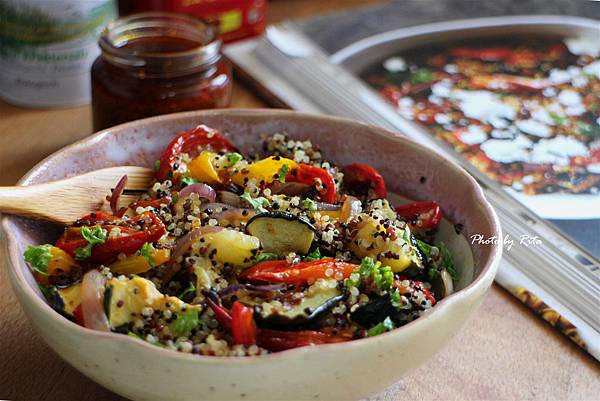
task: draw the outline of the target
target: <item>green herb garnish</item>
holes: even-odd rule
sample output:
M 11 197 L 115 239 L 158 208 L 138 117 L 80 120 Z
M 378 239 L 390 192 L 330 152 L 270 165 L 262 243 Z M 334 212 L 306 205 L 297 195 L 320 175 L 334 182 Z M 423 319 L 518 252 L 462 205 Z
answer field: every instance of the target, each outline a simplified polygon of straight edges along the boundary
M 181 188 L 198 183 L 199 181 L 192 177 L 187 176 L 183 176 L 180 181 L 182 185 L 181 184 Z
M 440 241 L 438 245 L 441 255 L 441 260 L 444 266 L 448 272 L 451 276 L 453 280 L 457 280 L 457 275 L 454 264 L 453 258 L 451 253 L 447 247 L 444 242 Z
M 388 331 L 390 331 L 394 329 L 394 325 L 390 317 L 386 317 L 384 321 L 379 323 L 375 326 L 368 330 L 367 334 L 370 337 L 382 334 Z
M 252 198 L 249 193 L 245 192 L 240 196 L 240 197 L 247 202 L 255 209 L 261 212 L 267 212 L 267 210 L 263 207 L 271 205 L 270 204 L 269 202 L 266 198 L 262 197 Z
M 568 117 L 564 116 L 561 116 L 555 113 L 552 112 L 548 114 L 550 115 L 550 116 L 555 123 L 559 125 L 567 125 L 569 121 Z
M 177 318 L 169 324 L 169 329 L 171 333 L 174 337 L 179 337 L 186 336 L 190 333 L 192 329 L 196 328 L 200 323 L 198 311 L 189 308 L 186 312 L 177 314 Z
M 286 181 L 286 177 L 290 169 L 288 165 L 284 163 L 278 172 L 278 179 L 280 183 L 285 183 Z
M 232 167 L 243 159 L 242 155 L 236 152 L 231 152 L 233 153 L 225 153 L 225 157 L 227 161 L 226 167 L 228 168 Z
M 600 137 L 600 126 L 599 126 L 595 124 L 594 125 L 586 123 L 582 121 L 578 121 L 577 124 L 578 129 L 580 134 L 588 137 L 593 138 Z
M 183 291 L 178 295 L 178 298 L 183 300 L 184 298 L 185 297 L 191 294 L 195 294 L 196 292 L 196 287 L 193 282 L 190 282 L 189 286 Z
M 426 261 L 430 259 L 431 255 L 432 246 L 423 241 L 420 240 L 415 238 L 415 240 L 416 246 L 418 250 L 422 255 Z
M 279 258 L 277 254 L 273 253 L 266 252 L 262 252 L 255 257 L 255 262 L 256 264 L 262 262 L 272 260 L 278 260 Z
M 323 259 L 320 252 L 320 248 L 316 248 L 316 249 L 307 255 L 306 256 L 304 259 L 306 261 L 315 261 Z
M 396 288 L 388 294 L 390 294 L 390 297 L 392 306 L 398 310 L 402 308 L 401 296 L 398 288 Z
M 51 251 L 53 246 L 49 244 L 37 246 L 28 246 L 24 253 L 24 257 L 26 262 L 30 265 L 32 269 L 40 274 L 45 275 L 47 274 L 48 266 L 49 263 L 52 258 Z
M 145 258 L 150 266 L 153 268 L 156 266 L 155 263 L 153 255 L 156 250 L 155 249 L 151 243 L 146 243 L 139 249 L 139 254 Z
M 317 206 L 315 201 L 309 198 L 307 198 L 302 200 L 301 205 L 305 208 L 311 211 L 315 211 L 317 210 Z
M 106 236 L 100 226 L 96 225 L 92 230 L 90 227 L 84 226 L 81 227 L 81 231 L 83 238 L 87 240 L 88 244 L 85 246 L 76 250 L 75 253 L 75 259 L 80 261 L 84 260 L 90 256 L 92 251 L 93 246 L 99 244 L 103 244 L 106 240 Z
M 154 162 L 154 166 L 153 166 L 155 171 L 161 170 L 160 169 L 161 164 L 160 160 L 155 160 Z
M 434 77 L 433 73 L 431 71 L 427 69 L 422 68 L 420 69 L 419 69 L 415 72 L 411 74 L 409 80 L 411 84 L 416 84 L 427 83 L 433 81 Z

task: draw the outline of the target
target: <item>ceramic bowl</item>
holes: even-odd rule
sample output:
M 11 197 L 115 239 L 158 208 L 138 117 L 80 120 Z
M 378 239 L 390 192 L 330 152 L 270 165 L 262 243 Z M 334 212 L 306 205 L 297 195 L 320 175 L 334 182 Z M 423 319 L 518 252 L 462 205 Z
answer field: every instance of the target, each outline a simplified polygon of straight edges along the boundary
M 53 241 L 60 231 L 48 224 L 5 215 L 1 222 L 7 266 L 14 290 L 31 323 L 52 349 L 88 377 L 119 394 L 134 400 L 343 400 L 358 399 L 388 387 L 437 352 L 457 331 L 481 301 L 492 282 L 500 259 L 501 249 L 497 244 L 485 245 L 471 244 L 463 239 L 475 234 L 501 237 L 497 218 L 476 182 L 457 165 L 411 141 L 381 129 L 343 119 L 272 110 L 215 110 L 175 114 L 141 120 L 108 129 L 65 148 L 50 156 L 35 167 L 20 181 L 20 185 L 46 182 L 104 167 L 128 164 L 150 166 L 174 135 L 202 123 L 223 131 L 238 145 L 247 148 L 259 144 L 261 134 L 285 131 L 293 138 L 307 138 L 319 145 L 326 157 L 341 165 L 356 161 L 372 164 L 382 173 L 391 191 L 416 200 L 437 200 L 448 220 L 464 225 L 464 237 L 451 232 L 467 247 L 466 266 L 456 263 L 462 278 L 459 291 L 444 299 L 416 321 L 382 335 L 345 343 L 301 348 L 258 357 L 226 358 L 191 355 L 165 350 L 124 335 L 97 332 L 79 326 L 60 316 L 45 303 L 22 256 L 26 245 Z

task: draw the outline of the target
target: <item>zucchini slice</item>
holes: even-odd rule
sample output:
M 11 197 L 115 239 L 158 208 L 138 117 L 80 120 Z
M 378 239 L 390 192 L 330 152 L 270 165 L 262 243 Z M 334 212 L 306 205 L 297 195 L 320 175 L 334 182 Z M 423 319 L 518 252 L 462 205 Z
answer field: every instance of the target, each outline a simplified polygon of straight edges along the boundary
M 259 323 L 272 326 L 285 327 L 291 327 L 307 323 L 320 316 L 331 309 L 344 297 L 342 293 L 337 287 L 332 288 L 322 288 L 317 291 L 313 291 L 310 295 L 306 292 L 301 301 L 296 304 L 291 305 L 285 302 L 278 301 L 262 302 L 259 300 L 241 301 L 248 305 L 255 307 L 255 317 Z
M 315 229 L 309 222 L 304 219 L 292 214 L 283 212 L 267 212 L 256 215 L 247 222 L 246 231 L 253 236 L 259 238 L 262 248 L 266 252 L 271 252 L 283 257 L 292 252 L 303 254 L 308 253 L 315 236 Z

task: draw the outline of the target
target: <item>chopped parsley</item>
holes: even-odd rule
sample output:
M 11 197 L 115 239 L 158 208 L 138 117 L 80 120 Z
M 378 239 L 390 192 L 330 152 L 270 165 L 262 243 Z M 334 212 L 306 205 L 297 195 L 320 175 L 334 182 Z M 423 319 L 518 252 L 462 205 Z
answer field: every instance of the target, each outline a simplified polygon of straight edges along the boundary
M 24 257 L 26 262 L 30 265 L 32 269 L 38 273 L 43 275 L 47 275 L 48 265 L 51 259 L 52 259 L 51 250 L 53 246 L 49 244 L 37 246 L 28 246 L 24 253 Z
M 394 276 L 390 266 L 382 266 L 380 261 L 375 261 L 369 257 L 364 257 L 361 264 L 357 270 L 354 271 L 358 273 L 358 279 L 353 279 L 354 272 L 351 277 L 345 280 L 346 287 L 359 287 L 363 279 L 371 278 L 379 289 L 386 291 L 391 289 L 393 285 Z
M 447 247 L 444 242 L 440 241 L 438 245 L 441 255 L 441 260 L 444 266 L 448 272 L 451 276 L 453 280 L 457 280 L 457 275 L 454 264 L 453 258 L 451 253 Z
M 392 290 L 390 293 L 391 304 L 399 311 L 402 307 L 401 296 L 398 288 L 395 288 L 393 292 Z
M 302 200 L 301 205 L 305 208 L 311 211 L 315 211 L 317 210 L 317 206 L 315 201 L 309 198 L 307 198 Z
M 156 266 L 155 263 L 154 258 L 153 256 L 156 250 L 155 249 L 151 243 L 145 243 L 141 248 L 138 253 L 145 258 L 150 266 L 153 268 Z
M 280 183 L 285 183 L 286 181 L 286 177 L 288 173 L 290 170 L 289 165 L 285 164 L 284 163 L 278 172 L 278 179 Z
M 277 254 L 273 253 L 265 252 L 261 252 L 261 253 L 257 255 L 255 259 L 255 263 L 258 263 L 271 260 L 278 260 L 279 258 Z
M 555 123 L 559 125 L 567 125 L 569 120 L 568 117 L 564 116 L 561 116 L 555 113 L 552 112 L 548 114 L 550 115 L 550 116 Z
M 224 157 L 226 158 L 226 167 L 228 168 L 232 167 L 243 159 L 242 155 L 236 152 L 231 152 L 233 153 L 225 153 Z
M 80 261 L 84 260 L 90 256 L 92 251 L 93 246 L 99 244 L 103 244 L 106 240 L 106 236 L 104 232 L 100 226 L 96 225 L 94 228 L 90 229 L 90 227 L 84 226 L 81 227 L 81 231 L 83 238 L 87 240 L 88 244 L 85 246 L 76 250 L 75 253 L 75 259 Z
M 388 331 L 390 331 L 394 329 L 394 324 L 390 318 L 390 316 L 386 317 L 384 321 L 379 323 L 375 326 L 368 330 L 367 335 L 370 337 L 382 334 Z
M 160 169 L 161 164 L 160 160 L 155 160 L 154 163 L 154 169 L 155 171 L 159 171 Z
M 316 248 L 316 249 L 307 255 L 306 256 L 304 259 L 306 261 L 315 261 L 323 259 L 322 255 L 321 257 L 320 249 L 318 248 Z
M 268 200 L 266 198 L 262 197 L 252 198 L 249 193 L 245 192 L 240 196 L 240 197 L 251 205 L 251 207 L 261 212 L 267 212 L 267 211 L 264 206 L 269 206 L 270 204 Z
M 186 297 L 191 294 L 195 294 L 196 292 L 196 287 L 193 282 L 190 282 L 189 286 L 183 291 L 178 295 L 178 298 L 183 300 Z
M 422 68 L 411 74 L 409 80 L 411 84 L 416 84 L 427 83 L 433 81 L 434 77 L 433 73 L 430 70 Z
M 595 124 L 589 124 L 582 121 L 578 121 L 577 124 L 578 130 L 580 134 L 588 137 L 593 138 L 600 137 L 600 126 Z
M 187 176 L 185 176 L 180 179 L 181 184 L 181 188 L 194 184 L 198 183 L 198 179 L 197 181 L 195 178 Z
M 198 311 L 193 309 L 189 309 L 184 312 L 177 314 L 177 318 L 172 322 L 168 326 L 171 333 L 174 337 L 179 337 L 186 336 L 195 328 L 200 324 L 200 321 Z
M 418 250 L 422 255 L 425 261 L 429 260 L 431 258 L 431 254 L 432 246 L 423 241 L 420 240 L 415 238 L 415 240 L 416 246 Z

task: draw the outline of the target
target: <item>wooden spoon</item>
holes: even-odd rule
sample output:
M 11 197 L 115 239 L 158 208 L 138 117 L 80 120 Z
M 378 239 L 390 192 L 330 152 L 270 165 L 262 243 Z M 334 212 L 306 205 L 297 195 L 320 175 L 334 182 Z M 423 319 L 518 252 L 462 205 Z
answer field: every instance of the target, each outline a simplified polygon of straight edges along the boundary
M 115 187 L 118 182 L 125 174 L 128 179 L 120 199 L 121 205 L 127 205 L 136 200 L 140 194 L 148 190 L 154 179 L 154 173 L 151 169 L 134 166 L 121 166 L 102 169 L 76 176 L 48 183 L 26 186 L 0 187 L 0 212 L 45 220 L 66 225 L 91 212 L 101 210 L 110 210 L 106 197 Z

